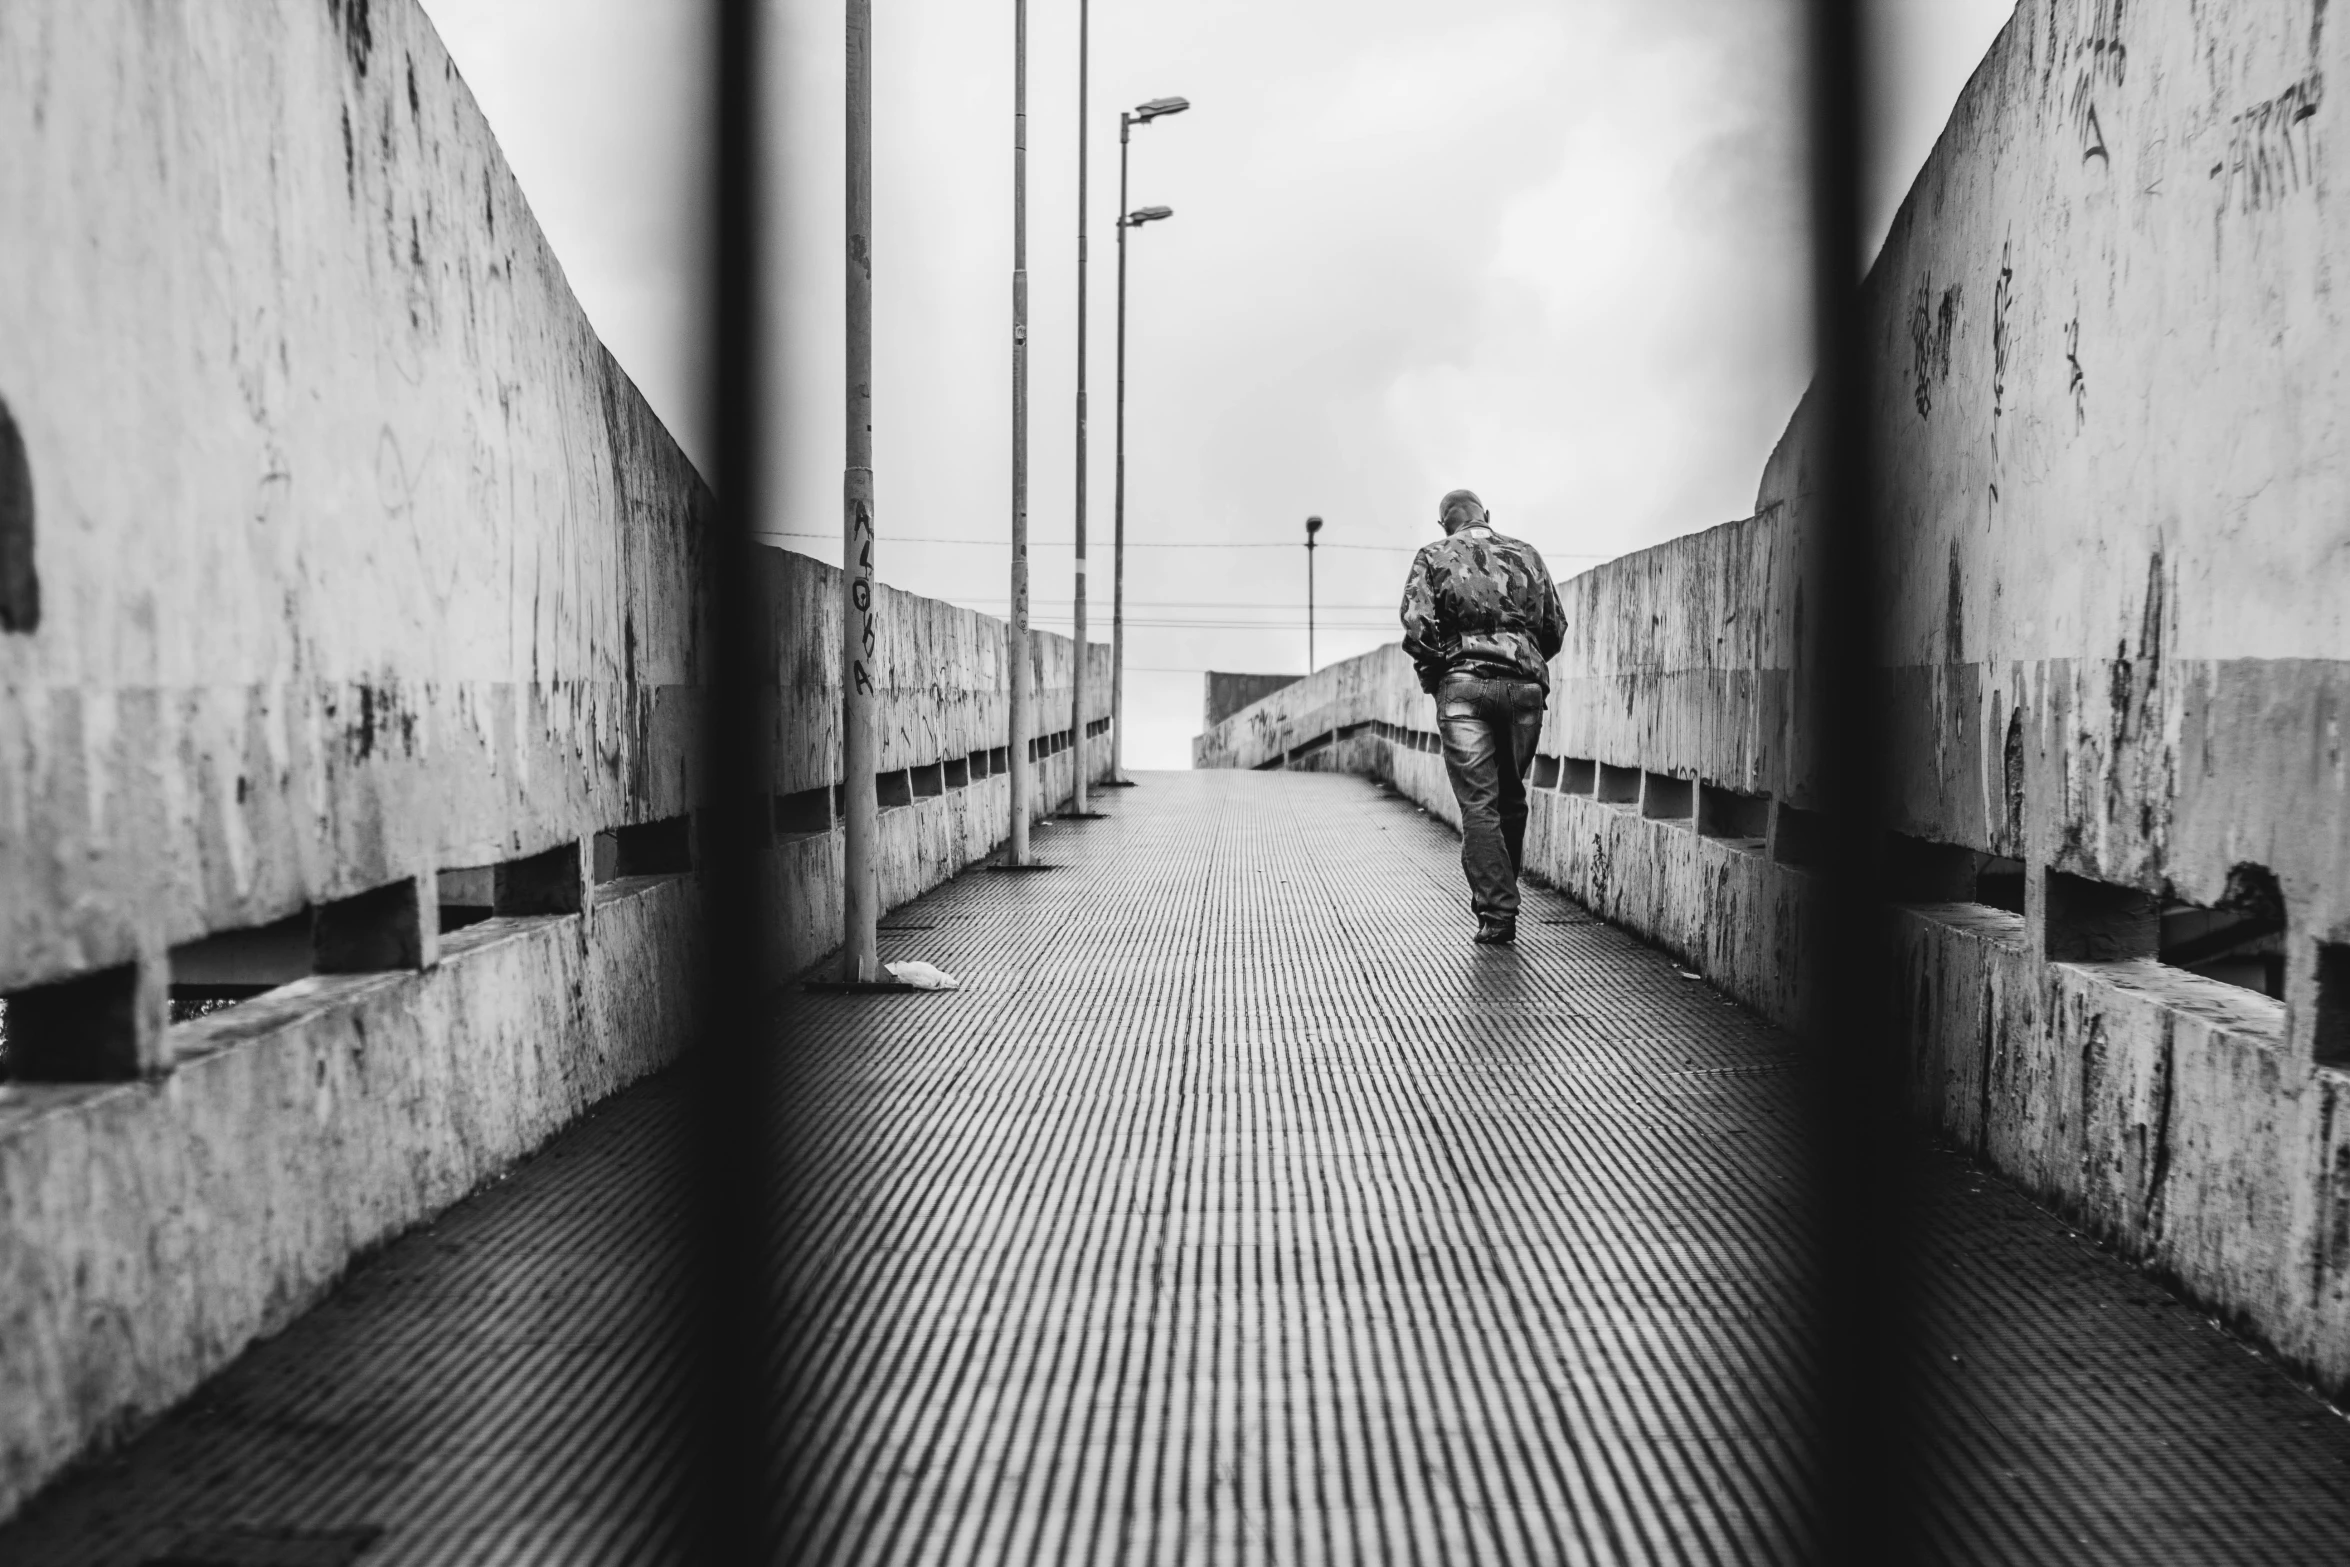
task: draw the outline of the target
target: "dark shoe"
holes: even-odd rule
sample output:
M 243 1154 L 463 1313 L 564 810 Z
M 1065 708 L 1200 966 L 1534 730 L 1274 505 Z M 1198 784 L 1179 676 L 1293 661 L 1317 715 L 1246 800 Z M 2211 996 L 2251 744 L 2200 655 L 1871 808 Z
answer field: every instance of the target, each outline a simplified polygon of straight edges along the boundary
M 1490 945 L 1509 945 L 1515 942 L 1515 918 L 1481 916 L 1477 933 L 1473 939 L 1477 944 Z

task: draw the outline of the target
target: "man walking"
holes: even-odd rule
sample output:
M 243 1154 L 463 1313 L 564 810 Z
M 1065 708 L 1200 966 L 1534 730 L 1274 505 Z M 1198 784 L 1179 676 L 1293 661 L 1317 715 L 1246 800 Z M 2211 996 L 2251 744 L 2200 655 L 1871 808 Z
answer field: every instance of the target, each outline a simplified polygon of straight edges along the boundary
M 1415 663 L 1423 689 L 1435 695 L 1447 769 L 1463 817 L 1462 861 L 1479 924 L 1475 942 L 1502 946 L 1514 941 L 1527 806 L 1524 781 L 1539 741 L 1548 694 L 1547 662 L 1562 646 L 1566 623 L 1555 585 L 1538 553 L 1528 544 L 1493 531 L 1488 513 L 1474 492 L 1454 489 L 1439 504 L 1445 539 L 1423 546 L 1412 565 L 1401 608 L 1405 649 Z

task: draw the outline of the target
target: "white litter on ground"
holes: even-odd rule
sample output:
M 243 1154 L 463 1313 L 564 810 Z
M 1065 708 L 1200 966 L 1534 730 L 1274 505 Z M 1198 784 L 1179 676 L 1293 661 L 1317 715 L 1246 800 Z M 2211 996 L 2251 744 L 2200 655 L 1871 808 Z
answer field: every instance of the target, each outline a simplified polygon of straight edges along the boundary
M 897 981 L 917 988 L 929 990 L 958 990 L 961 984 L 957 977 L 923 961 L 909 960 L 885 964 L 887 972 Z

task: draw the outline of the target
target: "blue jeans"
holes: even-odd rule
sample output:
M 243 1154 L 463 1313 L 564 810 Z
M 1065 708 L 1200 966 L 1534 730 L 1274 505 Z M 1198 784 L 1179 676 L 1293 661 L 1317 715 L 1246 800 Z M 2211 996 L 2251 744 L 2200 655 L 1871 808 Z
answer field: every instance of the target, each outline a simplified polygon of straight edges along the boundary
M 1462 860 L 1475 912 L 1482 917 L 1514 919 L 1519 907 L 1517 879 L 1522 863 L 1527 806 L 1525 783 L 1540 736 L 1548 696 L 1540 684 L 1523 680 L 1446 676 L 1435 691 L 1447 769 L 1462 817 Z

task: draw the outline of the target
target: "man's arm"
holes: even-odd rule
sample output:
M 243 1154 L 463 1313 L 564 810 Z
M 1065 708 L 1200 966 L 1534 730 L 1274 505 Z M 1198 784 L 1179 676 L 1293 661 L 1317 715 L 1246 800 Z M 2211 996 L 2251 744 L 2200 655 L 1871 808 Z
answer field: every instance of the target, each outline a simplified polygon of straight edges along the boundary
M 1542 607 L 1538 635 L 1540 650 L 1545 661 L 1555 658 L 1563 646 L 1566 626 L 1562 602 L 1546 564 L 1537 563 L 1541 577 Z
M 1434 579 L 1425 548 L 1416 555 L 1406 583 L 1399 615 L 1404 629 L 1403 647 L 1414 663 L 1424 690 L 1434 690 L 1434 679 L 1441 674 L 1445 653 L 1443 633 L 1439 624 Z

